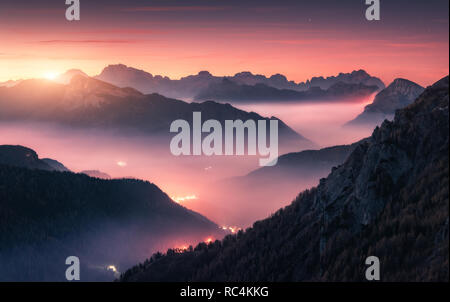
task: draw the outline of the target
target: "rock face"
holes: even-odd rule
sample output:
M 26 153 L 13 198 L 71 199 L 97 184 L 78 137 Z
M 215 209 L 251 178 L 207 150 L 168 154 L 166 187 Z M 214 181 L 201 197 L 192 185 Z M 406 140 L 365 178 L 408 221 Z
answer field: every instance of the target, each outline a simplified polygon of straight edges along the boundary
M 251 229 L 207 246 L 202 244 L 182 254 L 174 254 L 170 251 L 164 256 L 156 255 L 139 267 L 132 268 L 122 276 L 122 281 L 197 281 L 365 281 L 365 259 L 369 256 L 377 256 L 381 261 L 382 281 L 449 281 L 448 261 L 449 155 L 449 78 L 446 77 L 424 91 L 414 103 L 398 111 L 393 122 L 386 121 L 374 131 L 372 136 L 357 145 L 346 161 L 338 167 L 314 189 L 303 192 L 290 206 L 280 210 L 269 218 L 255 223 Z
M 399 78 L 394 80 L 388 87 L 377 94 L 372 104 L 366 106 L 363 112 L 353 120 L 347 123 L 346 125 L 353 126 L 363 125 L 373 127 L 382 123 L 385 119 L 392 120 L 397 109 L 403 108 L 410 104 L 423 92 L 424 88 L 417 84 L 408 80 Z
M 305 91 L 314 87 L 325 90 L 340 82 L 347 84 L 362 84 L 366 86 L 376 86 L 378 91 L 386 87 L 380 79 L 371 76 L 363 70 L 354 71 L 350 73 L 341 73 L 336 76 L 326 77 L 315 77 L 305 82 L 297 83 L 288 80 L 284 75 L 276 74 L 269 77 L 252 73 L 247 71 L 238 73 L 233 76 L 219 77 L 213 75 L 207 71 L 202 71 L 195 75 L 190 75 L 177 80 L 173 80 L 167 77 L 152 74 L 141 70 L 126 66 L 122 64 L 107 66 L 96 78 L 110 83 L 120 87 L 132 87 L 144 93 L 157 93 L 168 97 L 186 99 L 190 99 L 196 96 L 205 94 L 210 85 L 219 84 L 225 79 L 240 85 L 254 86 L 260 84 L 281 90 Z

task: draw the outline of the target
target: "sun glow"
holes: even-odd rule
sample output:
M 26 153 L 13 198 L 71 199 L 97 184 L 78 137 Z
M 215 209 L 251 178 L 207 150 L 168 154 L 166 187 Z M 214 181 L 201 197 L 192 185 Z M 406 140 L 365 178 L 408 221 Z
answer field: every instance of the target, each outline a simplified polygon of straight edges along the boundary
M 44 73 L 43 76 L 45 79 L 50 80 L 52 81 L 56 79 L 59 75 L 57 72 L 52 71 L 48 71 Z

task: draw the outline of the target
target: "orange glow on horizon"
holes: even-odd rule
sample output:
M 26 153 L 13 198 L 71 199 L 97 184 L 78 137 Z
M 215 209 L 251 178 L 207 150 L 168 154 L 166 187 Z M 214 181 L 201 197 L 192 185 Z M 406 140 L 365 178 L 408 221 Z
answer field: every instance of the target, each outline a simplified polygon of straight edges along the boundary
M 325 34 L 307 35 L 283 29 L 270 33 L 281 38 L 269 39 L 260 30 L 248 29 L 247 36 L 242 36 L 231 30 L 220 29 L 213 35 L 202 33 L 200 28 L 182 35 L 182 29 L 174 30 L 168 34 L 155 34 L 158 39 L 148 40 L 139 35 L 136 40 L 119 43 L 112 41 L 104 41 L 92 42 L 98 35 L 78 33 L 48 33 L 29 31 L 21 35 L 22 39 L 18 40 L 14 37 L 15 32 L 9 32 L 0 28 L 2 39 L 2 53 L 0 53 L 0 81 L 34 78 L 39 78 L 48 70 L 54 70 L 62 73 L 71 69 L 80 69 L 90 76 L 98 75 L 107 65 L 122 63 L 128 66 L 143 70 L 155 75 L 167 76 L 172 79 L 177 79 L 206 70 L 217 76 L 228 76 L 244 71 L 270 76 L 277 73 L 284 74 L 290 81 L 303 82 L 315 76 L 334 76 L 341 72 L 349 72 L 359 69 L 365 69 L 371 75 L 379 77 L 387 84 L 397 77 L 407 78 L 423 86 L 429 85 L 448 74 L 449 59 L 448 54 L 448 38 L 438 37 L 424 43 L 414 37 L 397 42 L 398 37 L 392 35 L 383 37 L 383 41 L 361 37 L 360 39 L 347 32 L 336 33 L 331 40 Z M 79 37 L 93 38 L 84 43 Z M 62 35 L 68 37 L 60 41 L 56 39 Z M 296 39 L 285 39 L 284 36 L 294 36 Z M 47 39 L 46 43 L 38 42 Z

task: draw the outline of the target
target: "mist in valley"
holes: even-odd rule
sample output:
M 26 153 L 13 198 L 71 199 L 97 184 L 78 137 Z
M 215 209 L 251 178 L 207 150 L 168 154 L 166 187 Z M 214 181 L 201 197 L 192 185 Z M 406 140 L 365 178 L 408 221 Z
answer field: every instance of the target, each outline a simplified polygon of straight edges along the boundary
M 10 122 L 0 124 L 0 144 L 22 145 L 34 149 L 41 158 L 51 158 L 59 161 L 72 171 L 97 170 L 108 174 L 113 178 L 133 178 L 147 180 L 157 185 L 174 200 L 187 207 L 204 215 L 220 225 L 244 228 L 250 226 L 255 220 L 264 218 L 282 207 L 287 205 L 303 190 L 316 185 L 321 177 L 326 177 L 329 171 L 310 171 L 296 177 L 281 174 L 267 179 L 231 181 L 259 168 L 259 156 L 175 156 L 170 153 L 169 140 L 136 134 L 127 135 L 103 130 L 61 127 L 54 124 Z M 244 104 L 237 105 L 240 109 L 256 112 L 264 116 L 275 116 L 281 119 L 296 131 L 316 143 L 321 147 L 352 143 L 370 135 L 373 129 L 341 127 L 344 123 L 358 115 L 372 98 L 357 101 L 333 103 L 320 102 Z

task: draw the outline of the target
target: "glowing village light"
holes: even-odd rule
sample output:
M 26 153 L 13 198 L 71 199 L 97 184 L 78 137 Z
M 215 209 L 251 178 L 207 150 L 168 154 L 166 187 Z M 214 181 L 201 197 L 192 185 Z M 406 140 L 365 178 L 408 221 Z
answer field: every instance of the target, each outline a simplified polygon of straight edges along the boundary
M 109 265 L 105 268 L 109 271 L 113 272 L 113 273 L 116 278 L 120 277 L 120 273 L 116 267 L 115 265 Z
M 235 227 L 226 226 L 222 226 L 221 229 L 226 231 L 230 231 L 233 234 L 237 233 L 240 229 L 241 231 L 241 228 L 234 226 Z

